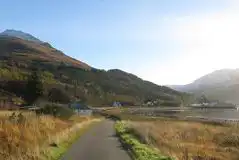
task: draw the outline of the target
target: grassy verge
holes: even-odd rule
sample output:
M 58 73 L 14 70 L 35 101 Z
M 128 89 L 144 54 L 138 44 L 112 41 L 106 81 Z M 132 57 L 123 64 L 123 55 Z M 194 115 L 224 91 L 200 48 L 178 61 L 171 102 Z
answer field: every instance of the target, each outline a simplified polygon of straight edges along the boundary
M 99 121 L 94 121 L 93 119 L 93 121 L 86 124 L 76 131 L 71 134 L 69 138 L 57 144 L 57 145 L 55 144 L 47 149 L 47 151 L 44 156 L 44 159 L 49 160 L 57 160 L 61 158 L 67 151 L 72 144 L 84 133 L 91 127 L 97 123 Z
M 173 160 L 172 158 L 163 156 L 160 153 L 157 149 L 150 147 L 147 145 L 142 143 L 132 134 L 127 126 L 127 124 L 121 121 L 120 121 L 116 123 L 115 127 L 117 135 L 119 136 L 122 142 L 124 147 L 128 150 L 129 150 L 133 158 L 133 159 L 138 160 Z
M 88 128 L 85 124 L 89 124 L 89 123 L 96 118 L 92 116 L 80 116 L 74 115 L 67 119 L 62 119 L 48 115 L 36 115 L 35 112 L 23 111 L 25 112 L 11 111 L 0 111 L 0 159 L 9 160 L 42 160 L 45 156 L 49 155 L 53 159 L 63 153 L 65 147 L 69 145 L 76 138 L 85 130 Z M 68 140 L 70 136 L 72 139 Z

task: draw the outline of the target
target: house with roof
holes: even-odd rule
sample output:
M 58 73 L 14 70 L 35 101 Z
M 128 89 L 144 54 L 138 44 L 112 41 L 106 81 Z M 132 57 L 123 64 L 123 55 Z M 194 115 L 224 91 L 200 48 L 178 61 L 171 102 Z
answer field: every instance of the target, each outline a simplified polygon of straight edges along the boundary
M 81 115 L 87 116 L 91 116 L 93 112 L 94 111 L 85 104 L 83 104 L 79 102 L 74 102 L 70 104 L 70 108 L 72 108 L 76 114 Z
M 122 106 L 120 102 L 113 102 L 113 107 L 121 107 Z

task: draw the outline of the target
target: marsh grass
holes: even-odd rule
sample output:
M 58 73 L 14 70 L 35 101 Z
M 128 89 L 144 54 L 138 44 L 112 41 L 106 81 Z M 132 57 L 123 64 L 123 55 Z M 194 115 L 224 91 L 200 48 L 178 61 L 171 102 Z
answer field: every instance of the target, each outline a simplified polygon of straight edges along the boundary
M 21 114 L 25 117 L 25 120 L 21 122 L 17 121 L 10 121 L 9 116 L 13 113 L 9 111 L 4 111 L 0 113 L 0 159 L 9 160 L 36 160 L 41 159 L 43 154 L 46 152 L 45 148 L 52 144 L 57 144 L 66 139 L 72 134 L 72 132 L 78 129 L 80 124 L 91 119 L 92 118 L 75 116 L 68 120 L 63 120 L 50 116 L 40 115 L 42 116 L 37 116 L 31 112 L 25 112 Z M 16 112 L 16 115 L 20 114 Z
M 179 160 L 239 160 L 239 124 L 207 124 L 198 122 L 182 121 L 160 120 L 156 120 L 154 121 L 139 121 L 129 122 L 132 133 L 138 137 L 142 141 L 149 145 L 156 146 L 160 151 L 166 155 L 172 156 Z

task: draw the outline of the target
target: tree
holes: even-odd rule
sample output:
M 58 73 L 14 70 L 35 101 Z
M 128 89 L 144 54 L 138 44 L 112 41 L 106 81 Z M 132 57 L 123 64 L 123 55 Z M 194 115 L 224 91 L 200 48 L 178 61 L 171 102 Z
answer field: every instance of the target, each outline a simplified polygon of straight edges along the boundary
M 68 103 L 70 102 L 70 98 L 67 94 L 67 93 L 60 89 L 56 88 L 51 88 L 53 89 L 50 89 L 48 93 L 48 97 L 49 101 L 57 103 L 64 103 L 62 104 Z
M 33 104 L 35 100 L 36 100 L 41 96 L 43 95 L 43 85 L 40 79 L 40 76 L 37 70 L 34 69 L 31 74 L 28 78 L 26 88 L 26 100 L 29 104 Z

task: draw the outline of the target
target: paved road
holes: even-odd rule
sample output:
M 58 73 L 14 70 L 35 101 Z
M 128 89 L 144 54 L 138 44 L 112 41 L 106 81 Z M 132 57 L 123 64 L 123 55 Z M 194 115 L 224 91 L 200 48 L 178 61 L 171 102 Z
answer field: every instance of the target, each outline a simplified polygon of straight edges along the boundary
M 110 120 L 104 120 L 104 121 L 90 129 L 88 132 L 81 136 L 81 137 L 77 142 L 73 144 L 69 150 L 62 159 L 63 160 L 131 160 L 130 156 L 128 155 L 126 151 L 123 150 L 120 143 L 115 135 L 114 124 L 114 122 Z

